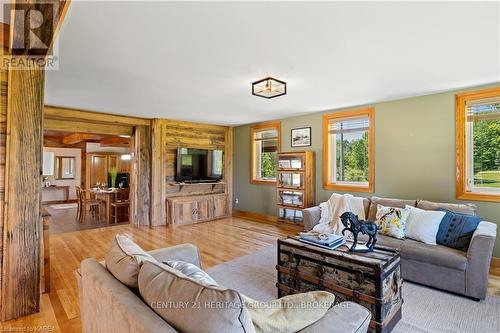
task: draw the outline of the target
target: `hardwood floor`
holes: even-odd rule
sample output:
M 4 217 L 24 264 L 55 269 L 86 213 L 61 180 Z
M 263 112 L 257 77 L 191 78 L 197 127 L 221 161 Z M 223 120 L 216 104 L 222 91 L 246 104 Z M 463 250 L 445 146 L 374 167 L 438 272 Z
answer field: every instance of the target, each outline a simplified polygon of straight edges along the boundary
M 103 259 L 110 243 L 115 234 L 120 232 L 128 235 L 142 247 L 147 250 L 155 249 L 188 242 L 198 245 L 201 254 L 203 267 L 207 268 L 238 257 L 245 255 L 274 243 L 278 237 L 295 234 L 299 231 L 299 227 L 287 224 L 278 224 L 266 222 L 258 222 L 237 218 L 228 218 L 217 221 L 184 226 L 173 229 L 162 227 L 136 227 L 129 225 L 121 225 L 104 228 L 84 230 L 68 233 L 50 235 L 51 273 L 51 292 L 41 296 L 41 312 L 36 314 L 0 324 L 0 331 L 72 332 L 81 332 L 77 281 L 75 277 L 75 272 L 81 260 L 90 257 Z M 489 294 L 500 296 L 500 277 L 490 276 Z
M 101 219 L 97 216 L 93 216 L 90 212 L 87 212 L 87 219 L 83 222 L 78 221 L 76 218 L 77 208 L 56 209 L 51 205 L 43 205 L 46 209 L 51 215 L 49 222 L 49 232 L 51 235 L 55 234 L 64 233 L 97 228 L 101 228 L 109 226 L 107 222 Z M 124 223 L 128 225 L 128 222 Z
M 54 234 L 50 236 L 51 276 L 51 293 L 43 294 L 41 300 L 41 312 L 36 314 L 0 324 L 0 331 L 19 331 L 23 328 L 28 327 L 38 332 L 60 332 L 69 333 L 81 331 L 79 311 L 78 289 L 75 273 L 81 260 L 90 257 L 103 259 L 110 243 L 115 234 L 120 232 L 128 235 L 142 247 L 147 250 L 155 249 L 183 243 L 192 243 L 199 246 L 203 267 L 207 268 L 252 252 L 274 243 L 278 237 L 295 234 L 301 229 L 297 226 L 286 224 L 277 224 L 251 221 L 238 218 L 227 218 L 221 220 L 174 228 L 156 227 L 136 227 L 129 225 L 121 225 L 104 228 L 84 230 L 68 233 Z

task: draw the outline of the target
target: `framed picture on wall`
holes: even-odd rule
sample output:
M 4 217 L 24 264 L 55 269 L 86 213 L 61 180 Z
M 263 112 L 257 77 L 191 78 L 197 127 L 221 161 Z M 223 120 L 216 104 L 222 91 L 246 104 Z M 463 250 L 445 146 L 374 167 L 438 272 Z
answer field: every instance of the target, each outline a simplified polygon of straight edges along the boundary
M 291 147 L 298 147 L 311 146 L 311 127 L 303 127 L 305 128 L 300 128 L 292 129 L 291 132 Z

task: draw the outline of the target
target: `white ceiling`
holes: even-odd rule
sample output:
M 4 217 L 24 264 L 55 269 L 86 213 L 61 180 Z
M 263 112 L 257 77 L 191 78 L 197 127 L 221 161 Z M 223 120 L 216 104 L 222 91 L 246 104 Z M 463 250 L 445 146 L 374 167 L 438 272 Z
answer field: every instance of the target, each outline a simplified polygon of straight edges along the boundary
M 500 81 L 500 7 L 498 2 L 450 2 L 432 3 L 384 2 L 289 3 L 193 2 L 72 2 L 60 35 L 59 48 L 59 70 L 48 71 L 46 81 L 46 104 L 145 117 L 156 117 L 235 125 L 387 100 Z M 288 95 L 268 100 L 251 95 L 251 82 L 267 76 L 274 76 L 288 82 Z

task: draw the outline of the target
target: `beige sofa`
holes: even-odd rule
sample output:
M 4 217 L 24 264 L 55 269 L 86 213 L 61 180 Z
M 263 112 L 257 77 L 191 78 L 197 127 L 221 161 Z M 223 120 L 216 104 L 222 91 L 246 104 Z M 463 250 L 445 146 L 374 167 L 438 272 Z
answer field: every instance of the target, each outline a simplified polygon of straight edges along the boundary
M 489 269 L 496 237 L 496 224 L 483 221 L 479 225 L 473 235 L 467 252 L 465 252 L 440 245 L 431 245 L 408 239 L 402 240 L 378 234 L 377 244 L 398 248 L 401 256 L 401 270 L 403 279 L 440 289 L 467 296 L 476 300 L 484 299 L 486 295 Z M 428 210 L 435 210 L 440 207 L 460 213 L 475 213 L 474 205 L 439 203 L 435 203 L 423 200 L 407 200 L 372 197 L 371 199 L 364 199 L 365 212 L 368 220 L 375 220 L 376 213 L 378 204 L 393 207 L 402 207 L 409 205 Z M 311 230 L 320 220 L 321 211 L 319 207 L 313 207 L 304 210 L 304 224 L 305 230 Z
M 87 259 L 82 261 L 77 276 L 79 287 L 82 328 L 83 333 L 171 333 L 177 332 L 172 326 L 153 311 L 141 298 L 137 290 L 131 290 L 115 278 L 106 268 L 103 264 L 94 259 Z M 368 310 L 357 304 L 350 302 L 343 302 L 330 309 L 322 319 L 300 331 L 302 333 L 322 332 L 327 333 L 363 333 L 367 331 L 371 316 Z M 200 260 L 197 248 L 189 243 L 149 252 L 157 261 L 174 260 L 181 260 L 200 266 Z M 251 288 L 247 283 L 245 287 L 245 294 L 258 300 L 259 290 Z M 255 276 L 255 288 L 259 288 L 259 277 Z M 233 285 L 238 285 L 238 281 L 233 281 Z M 197 320 L 192 317 L 185 320 Z M 216 332 L 220 333 L 232 333 L 230 332 Z M 199 323 L 202 328 L 203 323 Z

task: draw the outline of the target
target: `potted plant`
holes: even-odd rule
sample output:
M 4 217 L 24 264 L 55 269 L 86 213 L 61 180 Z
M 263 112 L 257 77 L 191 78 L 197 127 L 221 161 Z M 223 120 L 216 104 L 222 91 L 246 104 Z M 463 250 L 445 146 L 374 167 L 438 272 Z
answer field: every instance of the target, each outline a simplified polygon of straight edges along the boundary
M 108 172 L 110 176 L 111 182 L 111 188 L 115 188 L 116 187 L 116 183 L 117 175 L 118 171 L 116 167 L 111 167 Z

